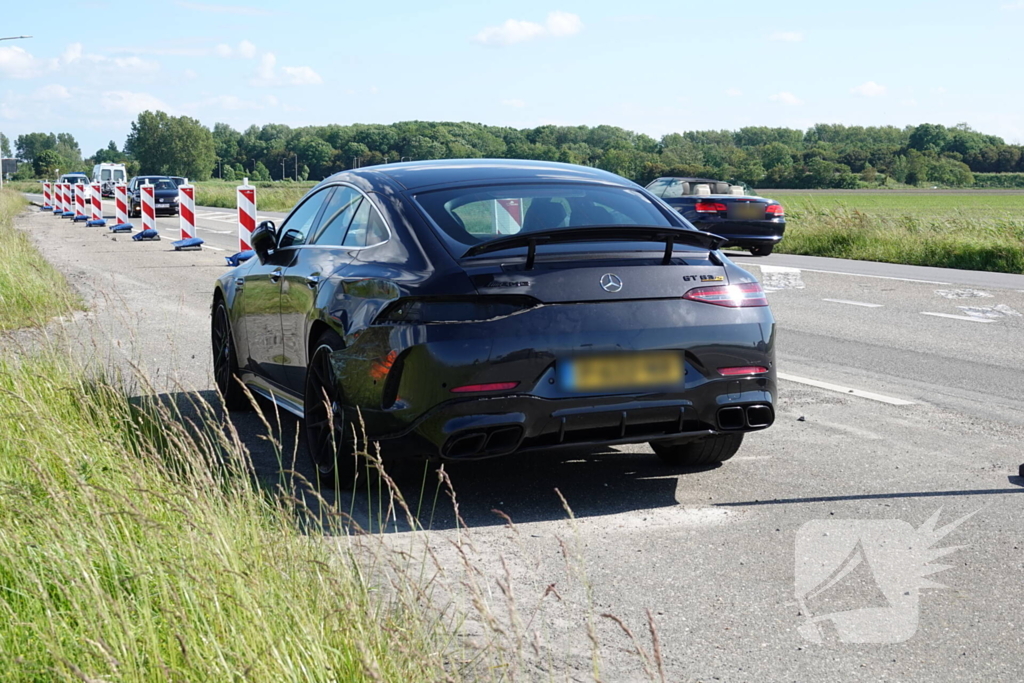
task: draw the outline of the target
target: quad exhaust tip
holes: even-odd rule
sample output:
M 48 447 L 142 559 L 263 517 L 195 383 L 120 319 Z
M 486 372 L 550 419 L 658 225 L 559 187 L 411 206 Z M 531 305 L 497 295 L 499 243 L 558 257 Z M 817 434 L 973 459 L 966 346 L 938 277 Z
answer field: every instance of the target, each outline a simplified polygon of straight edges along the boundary
M 738 430 L 746 428 L 764 428 L 770 426 L 774 420 L 774 412 L 771 406 L 766 404 L 757 404 L 746 406 L 729 406 L 721 408 L 717 413 L 718 427 L 723 430 Z
M 443 457 L 454 459 L 498 456 L 513 452 L 519 445 L 523 436 L 523 428 L 519 425 L 497 427 L 487 430 L 472 430 L 454 435 L 446 442 L 442 450 Z

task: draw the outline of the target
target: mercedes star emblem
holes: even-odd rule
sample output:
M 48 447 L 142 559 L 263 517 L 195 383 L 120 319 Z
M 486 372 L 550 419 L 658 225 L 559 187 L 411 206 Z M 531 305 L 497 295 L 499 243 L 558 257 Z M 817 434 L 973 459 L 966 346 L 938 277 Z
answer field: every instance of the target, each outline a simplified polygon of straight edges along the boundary
M 618 292 L 623 288 L 623 283 L 620 277 L 612 273 L 606 273 L 601 277 L 600 282 L 602 288 L 606 291 L 612 293 Z

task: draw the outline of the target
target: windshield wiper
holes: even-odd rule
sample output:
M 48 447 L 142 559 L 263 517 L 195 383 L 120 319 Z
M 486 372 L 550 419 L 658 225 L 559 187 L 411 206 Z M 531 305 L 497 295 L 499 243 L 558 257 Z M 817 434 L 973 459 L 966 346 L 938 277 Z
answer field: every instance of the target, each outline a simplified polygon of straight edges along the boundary
M 501 250 L 526 246 L 528 250 L 525 269 L 533 269 L 537 245 L 595 241 L 648 241 L 665 243 L 665 251 L 662 263 L 667 266 L 671 260 L 674 244 L 685 244 L 715 250 L 726 243 L 725 239 L 716 235 L 701 231 L 661 226 L 617 225 L 603 225 L 571 228 L 559 228 L 504 236 L 475 245 L 467 250 L 461 258 L 466 258 Z

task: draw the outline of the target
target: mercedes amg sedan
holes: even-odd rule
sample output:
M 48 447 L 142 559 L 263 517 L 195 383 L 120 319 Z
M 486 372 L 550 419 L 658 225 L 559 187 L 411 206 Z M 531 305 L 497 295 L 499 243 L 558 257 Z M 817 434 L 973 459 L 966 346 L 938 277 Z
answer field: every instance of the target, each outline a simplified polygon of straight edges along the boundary
M 746 433 L 772 425 L 775 407 L 774 321 L 759 282 L 719 251 L 724 239 L 695 229 L 683 217 L 645 189 L 618 176 L 591 168 L 520 160 L 447 160 L 374 166 L 337 174 L 316 185 L 278 226 L 265 220 L 251 236 L 256 256 L 219 277 L 212 295 L 212 346 L 217 385 L 230 409 L 248 404 L 242 385 L 303 419 L 308 449 L 324 484 L 350 484 L 361 467 L 361 439 L 378 442 L 385 454 L 443 459 L 476 459 L 571 446 L 649 442 L 657 455 L 672 465 L 711 465 L 735 454 Z

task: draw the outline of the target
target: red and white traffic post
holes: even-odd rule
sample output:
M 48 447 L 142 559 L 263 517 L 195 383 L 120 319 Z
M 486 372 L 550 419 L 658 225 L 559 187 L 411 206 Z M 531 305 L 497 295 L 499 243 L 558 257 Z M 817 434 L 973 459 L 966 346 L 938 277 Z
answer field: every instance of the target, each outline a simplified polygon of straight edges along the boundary
M 251 251 L 251 237 L 256 225 L 256 208 L 255 187 L 249 186 L 247 177 L 245 177 L 242 185 L 237 187 L 238 237 L 239 235 L 239 251 Z
M 103 217 L 102 202 L 102 184 L 98 181 L 93 181 L 90 186 L 91 190 L 91 219 L 86 223 L 87 227 L 101 227 L 106 225 L 105 221 Z
M 43 205 L 40 210 L 52 210 L 53 205 L 52 204 L 51 183 L 48 181 L 42 181 L 43 193 Z
M 87 188 L 88 186 L 83 183 L 77 183 L 75 187 L 75 211 L 74 222 L 83 221 L 88 219 L 86 212 L 86 202 Z
M 120 182 L 115 184 L 114 188 L 115 206 L 115 213 L 116 225 L 130 225 L 128 221 L 127 204 L 127 186 Z
M 147 183 L 140 186 L 140 195 L 143 233 L 147 230 L 156 230 L 155 215 L 155 186 Z
M 178 187 L 179 195 L 179 212 L 180 240 L 192 239 L 196 237 L 195 217 L 195 187 L 189 184 L 187 178 L 184 183 Z
M 69 201 L 70 195 L 67 183 L 61 182 L 56 184 L 57 192 L 57 199 L 55 208 L 55 212 L 61 215 L 62 217 L 70 211 L 70 206 Z

